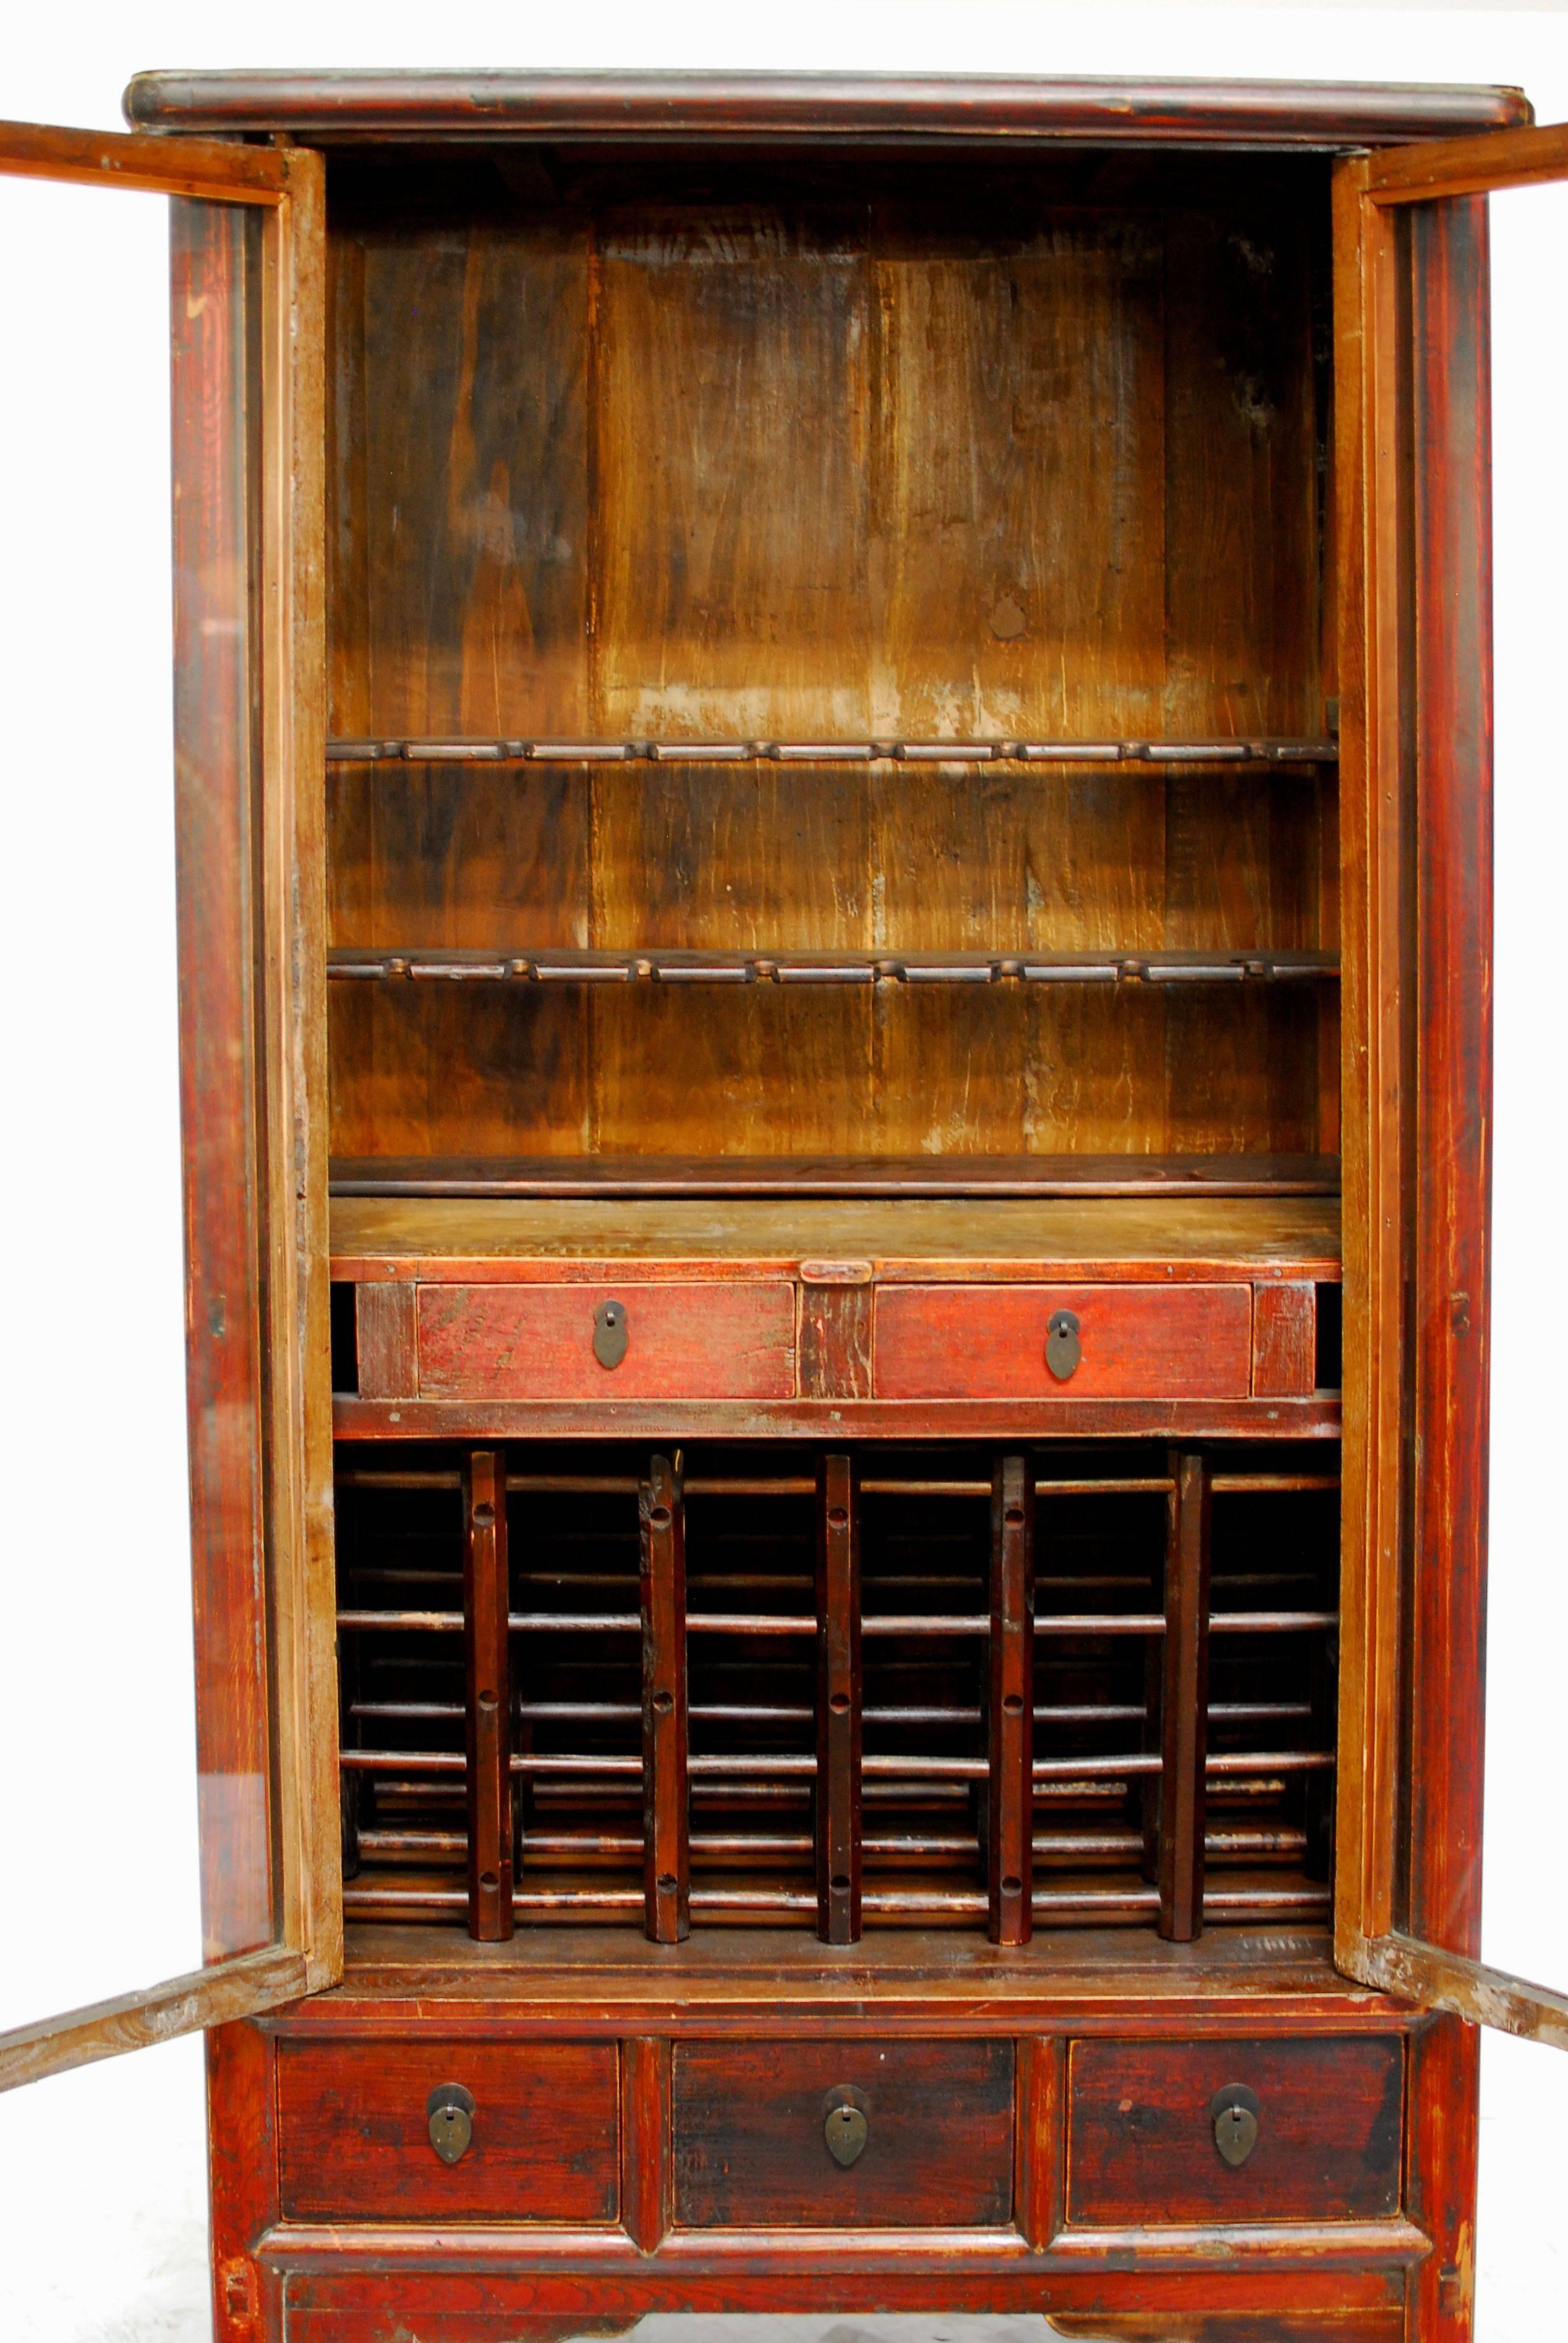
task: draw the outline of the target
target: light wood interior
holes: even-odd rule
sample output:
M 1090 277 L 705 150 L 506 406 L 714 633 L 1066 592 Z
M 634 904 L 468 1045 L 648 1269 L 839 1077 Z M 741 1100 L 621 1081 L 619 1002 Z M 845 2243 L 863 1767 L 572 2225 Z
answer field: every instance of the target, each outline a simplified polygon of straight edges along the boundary
M 566 149 L 422 168 L 343 162 L 333 175 L 331 713 L 337 739 L 1203 739 L 1328 734 L 1333 680 L 1325 665 L 1327 175 L 1320 159 L 848 157 Z M 1333 765 L 1161 768 L 774 764 L 336 763 L 330 768 L 330 928 L 337 947 L 901 952 L 1335 950 L 1337 789 Z M 1337 1151 L 1337 1001 L 1334 983 L 1073 986 L 414 984 L 376 980 L 332 986 L 333 1153 L 343 1158 L 1126 1158 Z

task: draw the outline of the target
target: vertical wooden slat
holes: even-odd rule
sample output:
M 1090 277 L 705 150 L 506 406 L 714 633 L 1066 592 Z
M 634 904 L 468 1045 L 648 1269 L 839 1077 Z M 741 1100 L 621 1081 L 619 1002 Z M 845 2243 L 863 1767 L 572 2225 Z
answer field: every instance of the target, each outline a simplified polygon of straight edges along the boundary
M 469 1935 L 481 1942 L 509 1939 L 514 1930 L 511 1778 L 509 1730 L 510 1686 L 505 1459 L 502 1451 L 477 1450 L 469 1453 L 465 1473 L 464 1608 L 467 1673 L 466 1722 Z
M 819 1934 L 824 1942 L 845 1945 L 859 1940 L 861 1923 L 861 1705 L 859 1485 L 855 1462 L 847 1454 L 826 1454 L 819 1463 L 817 1591 L 819 1672 L 816 1811 L 816 1861 Z
M 1059 2038 L 1025 2037 L 1018 2042 L 1015 2116 L 1014 2223 L 1032 2250 L 1047 2251 L 1062 2224 L 1064 2190 L 1065 2044 Z
M 1159 1935 L 1178 1943 L 1194 1940 L 1201 1931 L 1203 1899 L 1211 1544 L 1210 1465 L 1202 1455 L 1177 1453 L 1171 1458 L 1172 1492 L 1168 1501 L 1163 1671 Z
M 1015 1946 L 1029 1942 L 1031 1934 L 1034 1569 L 1033 1559 L 1034 1475 L 1026 1456 L 1000 1456 L 994 1468 L 991 1504 L 990 1672 L 988 1714 L 988 1800 L 987 1858 L 990 1936 L 995 1944 Z
M 643 1651 L 643 1745 L 645 1924 L 649 1939 L 661 1943 L 683 1942 L 689 1934 L 689 1831 L 686 1570 L 684 1501 L 679 1478 L 669 1458 L 655 1454 L 639 1492 L 640 1575 Z
M 672 2218 L 671 2117 L 672 2045 L 668 2039 L 630 2038 L 621 2045 L 621 2224 L 643 2253 L 653 2253 L 667 2234 Z
M 1141 1740 L 1141 1753 L 1146 1755 L 1160 1755 L 1163 1746 L 1163 1682 L 1164 1654 L 1163 1643 L 1151 1636 L 1144 1644 L 1144 1715 Z M 1141 1876 L 1150 1884 L 1157 1883 L 1160 1874 L 1160 1827 L 1161 1783 L 1158 1773 L 1141 1776 L 1139 1807 L 1142 1843 L 1141 1863 Z

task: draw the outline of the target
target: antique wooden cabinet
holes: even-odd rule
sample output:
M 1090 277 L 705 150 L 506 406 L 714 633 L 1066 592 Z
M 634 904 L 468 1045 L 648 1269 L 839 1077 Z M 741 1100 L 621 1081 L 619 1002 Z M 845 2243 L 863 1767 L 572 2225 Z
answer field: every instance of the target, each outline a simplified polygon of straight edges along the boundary
M 1471 2331 L 1478 2019 L 1564 2039 L 1568 2005 L 1477 1962 L 1485 1497 L 1491 783 L 1485 190 L 1568 172 L 1568 138 L 1494 90 L 355 74 L 148 75 L 127 94 L 133 136 L 7 129 L 5 167 L 173 194 L 176 642 L 192 1445 L 207 1968 L 0 2042 L 7 2081 L 197 2024 L 209 2035 L 216 2320 L 222 2343 L 458 2343 L 618 2330 L 648 2309 L 1041 2309 L 1071 2334 L 1459 2341 Z

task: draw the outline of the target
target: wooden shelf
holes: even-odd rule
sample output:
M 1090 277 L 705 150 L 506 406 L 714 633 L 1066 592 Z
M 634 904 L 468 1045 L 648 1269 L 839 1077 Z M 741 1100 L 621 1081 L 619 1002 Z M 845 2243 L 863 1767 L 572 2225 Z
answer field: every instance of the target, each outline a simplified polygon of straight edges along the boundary
M 1197 1156 L 1081 1155 L 822 1158 L 578 1156 L 495 1158 L 337 1158 L 331 1163 L 330 1186 L 334 1197 L 526 1198 L 744 1197 L 988 1198 L 1338 1196 L 1340 1159 L 1328 1155 L 1255 1155 Z
M 1338 763 L 1338 743 L 1329 739 L 1228 738 L 1186 740 L 870 739 L 763 740 L 750 739 L 675 740 L 589 739 L 586 739 L 437 738 L 334 739 L 327 746 L 327 762 L 363 765 L 453 763 L 470 765 L 657 763 L 661 764 L 995 764 L 1060 767 L 1123 763 L 1154 768 L 1221 765 L 1315 767 Z
M 1338 953 L 1278 950 L 970 954 L 810 953 L 663 950 L 619 951 L 544 949 L 529 951 L 338 947 L 328 954 L 328 977 L 340 982 L 392 980 L 599 984 L 608 983 L 874 985 L 878 983 L 951 986 L 1013 982 L 1095 986 L 1271 983 L 1338 980 Z
M 1254 1272 L 1332 1280 L 1340 1272 L 1340 1206 L 1331 1194 L 929 1197 L 739 1196 L 710 1201 L 690 1196 L 337 1196 L 331 1204 L 332 1269 L 335 1279 L 466 1277 L 478 1260 L 503 1277 L 531 1262 L 712 1262 L 758 1274 L 850 1258 L 877 1263 L 881 1274 L 944 1275 L 1151 1277 L 1164 1282 Z

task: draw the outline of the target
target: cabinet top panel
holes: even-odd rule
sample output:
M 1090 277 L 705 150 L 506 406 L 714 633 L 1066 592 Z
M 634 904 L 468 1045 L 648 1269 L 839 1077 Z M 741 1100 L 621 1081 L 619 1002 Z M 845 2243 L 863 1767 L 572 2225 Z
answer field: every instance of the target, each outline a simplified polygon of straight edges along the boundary
M 1518 88 L 1436 85 L 702 73 L 351 72 L 156 72 L 136 76 L 124 96 L 126 119 L 143 128 L 242 133 L 281 131 L 329 143 L 427 138 L 513 142 L 530 139 L 789 139 L 885 143 L 1005 140 L 1335 149 L 1517 126 L 1533 119 L 1530 104 Z

